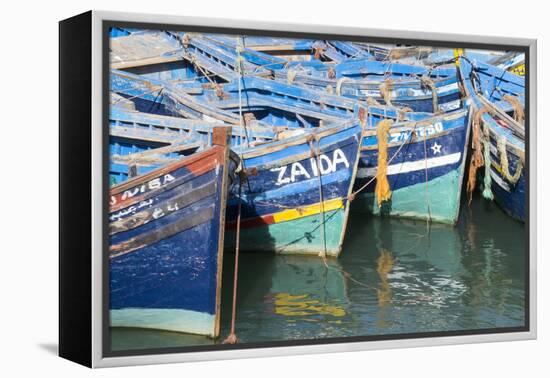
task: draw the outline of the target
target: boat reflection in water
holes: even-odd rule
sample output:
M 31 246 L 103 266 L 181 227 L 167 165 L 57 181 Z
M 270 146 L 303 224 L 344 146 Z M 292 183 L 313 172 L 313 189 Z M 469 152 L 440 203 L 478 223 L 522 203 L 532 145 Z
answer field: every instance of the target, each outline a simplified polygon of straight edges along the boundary
M 360 214 L 352 215 L 349 239 L 351 245 L 342 256 L 342 265 L 352 276 L 365 278 L 367 286 L 350 283 L 348 293 L 351 303 L 363 302 L 352 314 L 361 319 L 361 334 L 374 334 L 428 332 L 522 326 L 524 322 L 524 287 L 525 249 L 524 226 L 508 218 L 494 204 L 484 205 L 479 198 L 474 198 L 471 208 L 463 207 L 457 227 L 433 224 L 428 227 L 427 223 L 384 218 L 359 221 Z
M 319 256 L 288 256 L 265 253 L 243 253 L 240 258 L 236 333 L 242 343 L 305 339 L 479 329 L 522 326 L 524 322 L 525 285 L 525 225 L 508 217 L 496 204 L 475 196 L 470 209 L 464 204 L 457 227 L 433 224 L 429 228 L 426 222 L 374 217 L 352 212 L 343 252 L 338 259 L 327 259 L 327 268 Z M 231 315 L 231 287 L 233 254 L 225 253 L 220 339 L 214 340 L 205 337 L 150 331 L 113 329 L 114 348 L 144 348 L 160 345 L 182 346 L 219 343 L 228 334 Z
M 350 304 L 347 293 L 347 281 L 342 273 L 343 269 L 338 259 L 326 259 L 326 266 L 322 257 L 257 254 L 244 254 L 239 269 L 247 269 L 240 277 L 239 284 L 238 312 L 237 316 L 239 328 L 238 335 L 243 342 L 324 338 L 336 335 L 352 335 L 353 331 L 349 323 L 349 308 Z M 229 319 L 230 315 L 228 311 L 226 318 Z

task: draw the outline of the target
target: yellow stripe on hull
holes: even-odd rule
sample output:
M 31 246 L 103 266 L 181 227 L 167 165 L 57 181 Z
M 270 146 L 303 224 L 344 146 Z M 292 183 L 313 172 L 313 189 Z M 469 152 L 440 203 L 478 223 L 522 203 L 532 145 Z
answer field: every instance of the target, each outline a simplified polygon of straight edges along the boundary
M 318 203 L 294 209 L 289 209 L 273 214 L 274 223 L 278 223 L 297 219 L 313 215 L 319 214 L 322 210 L 326 212 L 343 208 L 344 204 L 342 198 L 338 198 L 323 202 L 323 208 L 321 207 L 321 203 Z

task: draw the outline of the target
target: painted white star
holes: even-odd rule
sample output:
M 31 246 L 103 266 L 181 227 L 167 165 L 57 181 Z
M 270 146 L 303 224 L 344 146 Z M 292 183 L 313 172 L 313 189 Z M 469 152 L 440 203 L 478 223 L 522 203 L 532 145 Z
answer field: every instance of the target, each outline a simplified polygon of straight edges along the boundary
M 443 146 L 439 145 L 436 141 L 432 147 L 430 147 L 432 150 L 434 155 L 440 153 L 441 153 L 441 147 Z

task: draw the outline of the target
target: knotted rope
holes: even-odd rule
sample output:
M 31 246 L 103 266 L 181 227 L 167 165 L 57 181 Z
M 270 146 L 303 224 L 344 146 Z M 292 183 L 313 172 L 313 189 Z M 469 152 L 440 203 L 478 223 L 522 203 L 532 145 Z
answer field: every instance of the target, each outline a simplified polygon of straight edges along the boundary
M 438 98 L 437 89 L 434 81 L 428 76 L 424 75 L 420 77 L 420 80 L 421 88 L 428 88 L 431 90 L 432 96 L 432 100 L 433 114 L 437 114 L 441 113 L 438 102 Z
M 386 105 L 390 106 L 394 106 L 393 105 L 391 101 L 391 93 L 390 93 L 393 86 L 393 81 L 391 78 L 387 78 L 381 85 L 380 83 L 379 90 L 381 95 Z
M 510 103 L 513 109 L 513 118 L 519 123 L 523 123 L 524 121 L 525 116 L 524 109 L 520 101 L 516 96 L 510 95 L 509 96 L 508 94 L 503 96 L 503 100 L 504 100 L 509 103 Z

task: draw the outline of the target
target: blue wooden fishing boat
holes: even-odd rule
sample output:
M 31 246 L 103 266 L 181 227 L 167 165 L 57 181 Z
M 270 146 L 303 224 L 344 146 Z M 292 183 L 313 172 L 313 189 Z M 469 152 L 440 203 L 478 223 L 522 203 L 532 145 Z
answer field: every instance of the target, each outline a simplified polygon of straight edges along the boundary
M 110 188 L 109 196 L 109 245 L 110 325 L 114 327 L 138 327 L 207 335 L 215 338 L 219 334 L 221 274 L 227 189 L 231 182 L 236 164 L 235 158 L 231 158 L 227 142 L 228 128 L 214 129 L 212 147 L 129 179 Z
M 147 73 L 143 66 L 156 66 L 156 70 L 165 72 L 168 75 L 176 75 L 180 73 L 181 67 L 177 63 L 182 60 L 181 53 L 183 49 L 176 35 L 163 31 L 143 31 L 132 33 L 124 29 L 120 30 L 112 29 L 112 33 L 116 32 L 120 33 L 118 37 L 110 39 L 109 47 L 110 53 L 110 68 L 115 69 L 133 69 L 135 73 Z
M 515 52 L 509 52 L 497 60 L 492 61 L 491 64 L 495 65 L 500 68 L 520 76 L 525 76 L 525 53 Z
M 401 45 L 383 44 L 364 42 L 353 42 L 354 45 L 363 49 L 376 60 L 381 61 L 398 61 L 407 58 L 412 58 L 419 60 L 426 57 L 433 52 L 434 48 L 429 46 L 415 46 Z
M 397 122 L 390 125 L 387 121 L 379 122 L 377 126 L 365 128 L 358 171 L 354 190 L 359 191 L 354 209 L 361 211 L 366 210 L 378 215 L 427 220 L 444 223 L 455 224 L 458 218 L 462 186 L 467 152 L 467 144 L 470 128 L 468 110 L 460 110 L 416 121 Z M 377 195 L 376 189 L 378 182 L 387 178 L 389 188 L 383 196 Z M 380 162 L 380 153 L 385 156 L 384 161 Z M 379 129 L 386 126 L 385 130 Z
M 268 140 L 269 135 L 262 140 L 254 140 L 253 128 L 242 126 L 237 141 L 232 147 L 243 161 L 242 165 L 248 177 L 242 188 L 242 196 L 240 200 L 235 185 L 231 190 L 227 216 L 230 229 L 235 228 L 239 201 L 242 206 L 240 246 L 242 250 L 260 250 L 299 254 L 319 254 L 336 257 L 341 251 L 346 226 L 349 203 L 347 197 L 351 192 L 357 167 L 358 153 L 361 142 L 361 125 L 359 119 L 350 116 L 349 120 L 331 124 L 321 128 L 299 129 L 284 131 L 278 128 L 259 127 L 256 132 L 274 132 L 272 141 Z M 179 134 L 177 124 L 182 128 L 190 121 L 179 118 L 155 115 L 140 115 L 135 117 L 133 122 L 142 125 L 143 132 L 150 139 L 152 129 L 165 133 Z M 147 91 L 139 92 L 135 84 L 118 88 L 133 88 L 134 100 Z M 232 243 L 233 233 L 227 233 L 227 245 Z M 171 98 L 177 99 L 178 94 L 175 90 Z M 127 116 L 122 122 L 130 123 Z M 187 106 L 196 107 L 188 101 Z M 158 123 L 164 124 L 159 130 Z
M 207 37 L 200 35 L 187 35 L 185 58 L 200 67 L 202 71 L 208 72 L 236 87 L 237 73 L 237 62 L 242 62 L 241 73 L 248 81 L 256 78 L 273 76 L 278 82 L 293 84 L 297 91 L 302 87 L 313 89 L 321 93 L 333 94 L 363 101 L 371 99 L 390 105 L 407 107 L 418 112 L 447 112 L 460 108 L 460 96 L 455 67 L 427 67 L 374 61 L 361 54 L 352 59 L 343 58 L 339 64 L 329 64 L 316 60 L 306 62 L 286 61 L 282 58 L 270 56 L 266 54 L 238 44 L 236 38 L 230 39 L 211 36 Z M 329 41 L 322 45 L 333 45 L 350 54 L 360 50 L 351 43 Z M 225 84 L 217 82 L 217 97 L 225 97 L 221 93 L 225 94 Z M 251 88 L 245 84 L 244 90 Z M 267 91 L 275 84 L 270 84 Z
M 425 112 L 446 112 L 455 110 L 460 108 L 460 96 L 455 68 L 444 67 L 430 68 L 421 66 L 382 62 L 366 59 L 354 59 L 337 64 L 332 68 L 322 71 L 315 68 L 305 67 L 300 67 L 289 73 L 292 69 L 279 71 L 274 75 L 281 80 L 291 77 L 293 83 L 326 92 L 363 101 L 374 101 L 389 105 L 408 107 L 414 111 Z
M 523 106 L 525 93 L 523 78 L 507 71 L 473 61 L 466 58 L 460 58 L 460 69 L 465 90 L 470 99 L 474 117 L 473 128 L 473 157 L 470 169 L 470 175 L 469 190 L 474 191 L 476 184 L 476 173 L 479 167 L 483 170 L 482 194 L 486 198 L 495 200 L 505 212 L 515 219 L 524 222 L 525 218 L 526 199 L 525 195 L 526 187 L 524 170 L 525 162 L 525 131 L 523 122 L 524 112 Z
M 311 254 L 337 257 L 341 251 L 346 229 L 350 201 L 348 197 L 351 193 L 356 172 L 361 142 L 361 123 L 357 120 L 351 120 L 342 124 L 306 130 L 296 130 L 298 134 L 279 141 L 251 147 L 234 149 L 241 157 L 246 179 L 242 184 L 242 194 L 239 199 L 237 186 L 233 186 L 228 204 L 227 216 L 229 230 L 236 228 L 236 221 L 240 201 L 241 207 L 240 246 L 242 250 L 257 251 L 272 251 L 289 254 Z M 230 245 L 233 241 L 234 233 L 228 233 L 226 240 Z

